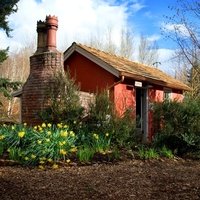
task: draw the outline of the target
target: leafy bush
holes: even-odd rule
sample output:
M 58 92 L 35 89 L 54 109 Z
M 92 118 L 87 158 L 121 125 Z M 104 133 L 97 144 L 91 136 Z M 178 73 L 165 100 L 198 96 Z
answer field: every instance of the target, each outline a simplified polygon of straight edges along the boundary
M 55 75 L 54 79 L 47 92 L 47 94 L 49 97 L 48 107 L 42 112 L 39 114 L 42 120 L 47 123 L 54 123 L 54 124 L 63 122 L 64 123 L 69 125 L 72 129 L 81 118 L 84 110 L 81 105 L 79 97 L 79 87 L 76 85 L 74 80 L 69 78 L 69 73 L 63 74 L 65 73 L 60 72 Z
M 89 132 L 94 132 L 98 134 L 109 132 L 112 128 L 110 123 L 113 117 L 113 106 L 108 96 L 106 91 L 101 93 L 96 94 L 94 101 L 95 102 L 90 102 L 88 111 L 87 116 L 84 121 L 85 125 L 86 125 Z
M 124 114 L 123 117 L 115 117 L 111 123 L 112 123 L 113 128 L 112 133 L 112 137 L 113 141 L 118 147 L 122 148 L 129 148 L 134 146 L 140 142 L 136 134 L 136 126 L 135 121 L 132 116 L 132 112 L 131 110 L 127 110 Z
M 126 111 L 122 117 L 117 116 L 116 112 L 115 114 L 113 103 L 110 100 L 106 92 L 102 92 L 104 93 L 97 94 L 95 98 L 95 102 L 91 102 L 88 114 L 88 116 L 84 122 L 87 127 L 88 132 L 94 132 L 98 134 L 99 135 L 104 135 L 107 133 L 111 134 L 112 140 L 112 144 L 115 145 L 120 148 L 128 148 L 135 145 L 138 142 L 136 136 L 136 130 L 135 121 L 133 118 L 132 114 L 132 110 L 126 110 Z
M 154 120 L 157 133 L 154 140 L 154 145 L 158 147 L 166 146 L 168 148 L 179 155 L 183 155 L 187 152 L 199 150 L 200 146 L 200 125 L 199 127 L 200 121 L 200 100 L 186 99 L 181 103 L 174 101 L 165 101 L 161 103 L 155 103 L 154 108 Z

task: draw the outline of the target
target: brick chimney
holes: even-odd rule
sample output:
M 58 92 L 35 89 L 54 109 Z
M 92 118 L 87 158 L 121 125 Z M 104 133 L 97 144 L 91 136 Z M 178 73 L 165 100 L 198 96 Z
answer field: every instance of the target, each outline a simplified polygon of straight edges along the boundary
M 21 108 L 21 116 L 23 124 L 25 122 L 30 125 L 40 124 L 42 122 L 38 115 L 43 109 L 47 107 L 48 103 L 48 99 L 47 94 L 49 85 L 53 83 L 53 78 L 56 72 L 63 71 L 63 63 L 62 54 L 56 50 L 56 33 L 58 26 L 58 21 L 57 17 L 48 15 L 45 21 L 38 21 L 37 24 L 38 41 L 37 42 L 37 49 L 34 55 L 30 57 L 30 73 L 28 78 L 22 89 Z

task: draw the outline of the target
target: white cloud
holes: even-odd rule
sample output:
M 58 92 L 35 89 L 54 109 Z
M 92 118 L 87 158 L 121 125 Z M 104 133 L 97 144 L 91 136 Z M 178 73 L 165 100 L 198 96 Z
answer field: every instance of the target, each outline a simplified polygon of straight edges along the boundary
M 59 26 L 57 34 L 57 43 L 58 49 L 62 49 L 67 47 L 75 40 L 81 42 L 88 40 L 92 35 L 98 34 L 104 36 L 107 29 L 110 28 L 112 29 L 112 38 L 114 42 L 119 41 L 120 36 L 121 28 L 126 26 L 127 21 L 128 17 L 126 5 L 111 5 L 109 1 L 97 0 L 52 0 L 43 0 L 39 2 L 35 0 L 20 0 L 18 6 L 18 11 L 10 16 L 8 20 L 13 31 L 11 32 L 12 38 L 7 38 L 0 30 L 1 38 L 1 44 L 3 44 L 2 48 L 9 46 L 11 51 L 15 51 L 16 49 L 21 47 L 25 45 L 28 41 L 33 40 L 37 37 L 36 32 L 36 24 L 38 20 L 45 20 L 46 15 L 57 15 L 59 22 Z
M 180 36 L 184 37 L 188 37 L 190 36 L 190 32 L 189 34 L 188 30 L 184 24 L 174 24 L 170 23 L 172 24 L 163 24 L 161 25 L 163 30 L 167 32 L 177 32 Z
M 147 40 L 151 42 L 158 41 L 161 37 L 161 35 L 155 34 L 149 36 L 148 35 Z

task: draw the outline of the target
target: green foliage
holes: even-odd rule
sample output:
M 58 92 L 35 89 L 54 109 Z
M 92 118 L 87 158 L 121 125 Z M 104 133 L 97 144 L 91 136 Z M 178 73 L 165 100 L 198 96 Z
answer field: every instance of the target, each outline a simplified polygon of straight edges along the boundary
M 114 144 L 121 148 L 123 147 L 127 148 L 132 146 L 137 142 L 135 122 L 132 116 L 132 110 L 127 110 L 122 117 L 118 117 L 115 112 L 113 107 L 114 107 L 108 96 L 106 92 L 104 92 L 96 95 L 95 100 L 95 102 L 91 102 L 88 114 L 88 116 L 84 122 L 86 125 L 89 132 L 94 132 L 100 135 L 102 135 L 102 133 L 108 133 L 112 136 L 112 140 L 113 144 Z
M 141 146 L 141 148 L 140 146 L 138 150 L 138 154 L 141 160 L 142 159 L 158 159 L 159 157 L 159 155 L 156 149 L 152 148 L 147 148 L 143 146 Z
M 12 98 L 11 93 L 16 90 L 21 86 L 21 83 L 19 82 L 11 82 L 9 79 L 3 78 L 0 77 L 0 94 L 3 94 L 3 96 L 9 99 L 11 99 Z M 3 105 L 1 101 L 0 102 L 0 108 Z M 0 117 L 2 117 L 1 115 L 0 113 Z
M 80 103 L 79 95 L 78 93 L 79 89 L 74 80 L 69 78 L 69 74 L 68 73 L 64 74 L 60 72 L 55 75 L 55 76 L 50 87 L 47 92 L 47 94 L 49 97 L 49 107 L 39 114 L 43 121 L 48 122 L 56 123 L 60 122 L 67 123 L 70 127 L 74 127 L 81 117 L 83 112 L 83 109 Z
M 8 47 L 7 49 L 1 50 L 0 51 L 0 64 L 5 60 L 8 58 L 7 52 L 8 54 Z
M 164 146 L 159 150 L 159 152 L 160 156 L 168 158 L 173 158 L 174 157 L 172 151 Z
M 85 145 L 79 149 L 77 153 L 78 160 L 81 162 L 85 163 L 90 162 L 93 158 L 95 153 L 94 149 L 88 146 Z
M 14 125 L 10 126 L 4 125 L 0 127 L 0 148 L 5 152 L 6 150 L 9 154 L 9 157 L 23 164 L 33 165 L 40 164 L 45 164 L 48 162 L 55 162 L 59 160 L 63 160 L 64 161 L 69 159 L 69 157 L 76 153 L 77 149 L 76 145 L 76 141 L 77 137 L 73 131 L 69 130 L 69 126 L 61 124 L 54 125 L 48 124 L 43 123 L 42 125 L 31 128 L 24 125 Z
M 104 134 L 106 135 L 102 134 L 98 135 L 99 134 L 94 133 L 92 137 L 92 139 L 91 144 L 93 148 L 95 151 L 96 152 L 104 154 L 110 150 L 111 142 L 111 138 L 109 134 L 109 133 Z
M 86 125 L 87 123 L 88 129 L 91 133 L 92 131 L 98 133 L 96 134 L 100 134 L 103 132 L 107 132 L 111 129 L 111 125 L 110 122 L 113 117 L 113 107 L 111 102 L 106 91 L 99 93 L 95 96 L 94 102 L 90 102 L 89 106 L 88 115 L 85 121 Z
M 195 99 L 197 100 L 187 98 L 181 103 L 174 101 L 165 101 L 162 103 L 156 103 L 154 106 L 154 122 L 156 123 L 155 127 L 157 127 L 157 133 L 154 140 L 154 145 L 158 147 L 165 146 L 170 149 L 175 153 L 182 155 L 189 151 L 197 151 L 200 147 L 200 125 L 199 127 L 200 121 L 200 99 Z
M 1 0 L 0 11 L 0 29 L 3 29 L 6 33 L 8 37 L 9 35 L 9 34 L 12 29 L 9 27 L 7 19 L 9 15 L 17 11 L 17 4 L 19 0 Z M 20 85 L 20 83 L 18 82 L 11 82 L 10 80 L 3 78 L 0 77 L 0 93 L 1 93 L 6 97 L 11 98 L 10 92 L 17 89 Z M 7 55 L 8 49 L 0 50 L 0 64 L 5 60 L 7 59 Z M 2 104 L 2 102 L 0 102 L 0 107 Z
M 137 137 L 136 132 L 136 126 L 135 121 L 132 116 L 132 112 L 131 110 L 127 110 L 122 117 L 117 117 L 113 118 L 113 121 L 111 122 L 113 127 L 112 133 L 112 137 L 113 141 L 117 146 L 121 148 L 124 147 L 126 148 L 133 147 L 135 144 L 140 142 Z
M 9 36 L 9 33 L 12 29 L 11 30 L 8 24 L 7 17 L 11 14 L 17 11 L 17 2 L 18 4 L 19 0 L 1 0 L 0 13 L 0 28 L 1 28 L 5 31 L 6 31 L 7 36 Z

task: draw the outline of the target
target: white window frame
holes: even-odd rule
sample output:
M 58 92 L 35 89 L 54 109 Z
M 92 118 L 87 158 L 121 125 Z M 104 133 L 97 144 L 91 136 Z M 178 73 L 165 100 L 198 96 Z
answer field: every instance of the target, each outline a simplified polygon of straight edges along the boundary
M 163 93 L 164 92 L 163 96 L 163 100 L 171 100 L 172 98 L 172 90 L 168 88 L 164 88 L 164 89 Z

